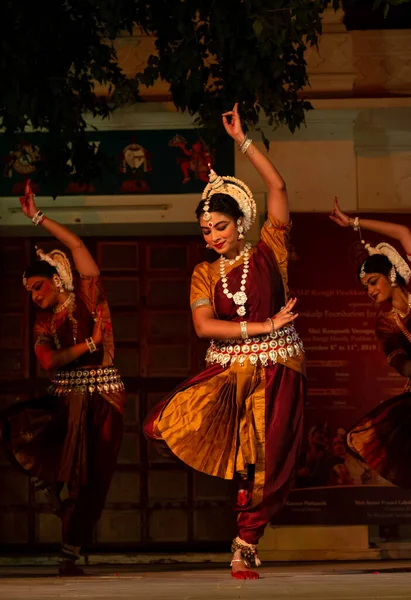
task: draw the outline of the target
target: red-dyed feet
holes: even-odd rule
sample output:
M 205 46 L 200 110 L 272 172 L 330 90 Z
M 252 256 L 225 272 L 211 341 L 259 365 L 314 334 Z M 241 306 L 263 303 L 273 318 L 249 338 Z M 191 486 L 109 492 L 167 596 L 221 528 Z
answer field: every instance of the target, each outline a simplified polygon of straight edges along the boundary
M 237 500 L 237 505 L 241 507 L 242 508 L 246 507 L 249 504 L 250 500 L 250 495 L 247 489 L 241 489 L 238 491 Z
M 84 570 L 80 567 L 76 565 L 74 561 L 66 559 L 64 559 L 60 564 L 58 571 L 61 577 L 80 577 L 85 575 Z
M 242 580 L 249 579 L 257 579 L 260 577 L 258 573 L 250 570 L 240 571 L 234 572 L 232 569 L 231 573 L 232 577 L 238 579 Z
M 244 580 L 245 579 L 259 579 L 259 574 L 255 571 L 251 570 L 244 561 L 243 559 L 233 558 L 231 565 L 232 569 L 231 574 L 233 578 Z

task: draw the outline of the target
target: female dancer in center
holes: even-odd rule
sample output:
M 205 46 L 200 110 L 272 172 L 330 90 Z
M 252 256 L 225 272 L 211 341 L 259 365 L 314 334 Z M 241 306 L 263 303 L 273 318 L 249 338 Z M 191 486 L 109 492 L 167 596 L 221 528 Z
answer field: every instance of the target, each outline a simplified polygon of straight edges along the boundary
M 250 568 L 260 564 L 257 554 L 257 544 L 266 526 L 284 504 L 294 480 L 301 442 L 305 385 L 305 365 L 303 348 L 293 324 L 298 315 L 292 312 L 297 300 L 288 298 L 287 271 L 288 254 L 287 243 L 290 226 L 288 201 L 285 183 L 275 168 L 243 132 L 236 104 L 233 110 L 223 115 L 223 124 L 227 133 L 237 142 L 268 188 L 268 218 L 262 228 L 260 241 L 253 247 L 243 239 L 256 217 L 256 206 L 251 191 L 244 183 L 234 177 L 219 177 L 213 170 L 196 211 L 204 241 L 221 256 L 215 263 L 200 263 L 194 269 L 191 285 L 191 304 L 194 326 L 198 336 L 210 340 L 205 370 L 185 382 L 151 412 L 145 423 L 145 434 L 197 471 L 228 479 L 237 478 L 240 482 L 236 505 L 238 536 L 232 541 L 232 576 L 241 579 L 258 578 L 258 573 Z

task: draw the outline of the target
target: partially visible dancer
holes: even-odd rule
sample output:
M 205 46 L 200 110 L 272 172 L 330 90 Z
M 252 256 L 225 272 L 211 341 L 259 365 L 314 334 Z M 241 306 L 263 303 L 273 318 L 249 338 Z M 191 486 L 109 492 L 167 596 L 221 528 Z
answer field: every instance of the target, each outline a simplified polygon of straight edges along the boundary
M 103 290 L 97 265 L 80 238 L 64 226 L 50 219 L 37 209 L 29 181 L 21 202 L 23 212 L 36 226 L 41 226 L 67 247 L 71 253 L 78 275 L 74 279 L 68 258 L 61 250 L 54 250 L 47 254 L 38 249 L 37 254 L 39 259 L 28 267 L 23 276 L 23 282 L 37 309 L 34 331 L 34 349 L 41 367 L 50 374 L 51 382 L 47 395 L 14 406 L 0 413 L 0 438 L 12 463 L 25 472 L 34 481 L 36 489 L 45 490 L 55 513 L 62 520 L 62 542 L 59 574 L 65 576 L 85 574 L 76 562 L 80 555 L 80 547 L 91 542 L 94 527 L 101 514 L 114 470 L 122 438 L 125 397 L 124 387 L 117 369 L 113 366 L 114 347 L 109 308 Z
M 239 579 L 258 579 L 258 573 L 250 568 L 260 564 L 257 554 L 257 544 L 266 526 L 284 504 L 294 481 L 301 443 L 305 386 L 305 362 L 302 344 L 293 325 L 298 315 L 292 312 L 297 300 L 288 298 L 287 278 L 289 218 L 288 200 L 284 181 L 272 164 L 243 132 L 236 104 L 231 112 L 223 114 L 223 124 L 227 133 L 237 142 L 268 188 L 268 219 L 262 228 L 260 241 L 253 247 L 243 238 L 256 218 L 256 205 L 250 190 L 242 181 L 230 176 L 220 177 L 213 170 L 196 211 L 205 243 L 221 256 L 212 264 L 204 262 L 194 268 L 191 285 L 191 303 L 193 323 L 198 336 L 210 340 L 205 370 L 185 382 L 150 413 L 145 424 L 145 432 L 160 448 L 173 454 L 194 469 L 210 475 L 240 481 L 236 507 L 238 535 L 232 542 L 232 576 Z
M 376 471 L 385 479 L 396 485 L 407 489 L 411 489 L 411 391 L 411 298 L 410 289 L 411 271 L 409 265 L 393 247 L 386 242 L 382 242 L 375 247 L 365 244 L 369 256 L 361 266 L 358 273 L 358 277 L 366 292 L 379 309 L 376 324 L 376 335 L 389 364 L 402 375 L 408 378 L 404 393 L 388 400 L 379 405 L 366 415 L 352 428 L 347 437 L 349 448 L 366 462 L 368 466 Z M 342 212 L 336 199 L 330 218 L 341 227 L 369 230 L 396 240 L 400 242 L 409 261 L 411 256 L 411 232 L 407 226 L 383 221 L 364 219 L 357 217 L 353 219 Z

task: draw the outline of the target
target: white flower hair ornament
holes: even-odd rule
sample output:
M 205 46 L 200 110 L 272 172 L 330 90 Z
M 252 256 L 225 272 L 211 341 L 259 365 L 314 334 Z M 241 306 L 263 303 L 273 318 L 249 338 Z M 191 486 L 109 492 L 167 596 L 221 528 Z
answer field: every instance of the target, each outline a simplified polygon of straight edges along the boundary
M 370 256 L 377 254 L 386 256 L 391 263 L 392 267 L 389 277 L 393 286 L 395 284 L 397 272 L 403 279 L 407 285 L 411 279 L 411 270 L 409 266 L 402 256 L 398 253 L 396 249 L 386 242 L 382 242 L 373 247 L 369 243 L 365 244 L 365 248 L 368 252 Z M 365 277 L 365 261 L 362 265 L 360 271 L 360 278 Z
M 70 263 L 65 253 L 59 249 L 55 249 L 46 254 L 42 249 L 41 249 L 36 246 L 36 253 L 40 260 L 46 262 L 56 269 L 58 277 L 59 277 L 64 290 L 71 292 L 74 291 L 72 270 Z M 27 280 L 24 273 L 23 278 L 23 285 L 26 286 Z
M 207 222 L 211 222 L 210 207 L 210 199 L 215 194 L 226 194 L 232 197 L 237 203 L 244 216 L 242 225 L 237 222 L 240 237 L 244 237 L 241 233 L 246 233 L 251 227 L 255 221 L 257 214 L 257 207 L 251 191 L 245 183 L 235 177 L 229 176 L 220 176 L 216 174 L 214 170 L 210 168 L 209 178 L 209 182 L 205 188 L 202 195 L 202 200 L 204 200 L 203 217 Z

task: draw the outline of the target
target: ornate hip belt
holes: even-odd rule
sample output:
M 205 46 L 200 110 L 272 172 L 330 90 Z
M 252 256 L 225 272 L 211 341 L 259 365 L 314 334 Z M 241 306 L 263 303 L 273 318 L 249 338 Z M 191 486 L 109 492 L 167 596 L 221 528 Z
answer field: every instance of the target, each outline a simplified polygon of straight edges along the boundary
M 94 368 L 90 368 L 67 371 L 57 371 L 48 389 L 48 393 L 52 395 L 66 395 L 71 392 L 78 392 L 82 393 L 87 392 L 92 393 L 96 391 L 100 393 L 104 392 L 106 393 L 120 391 L 124 390 L 124 386 L 119 373 L 115 367 L 98 367 Z
M 285 362 L 290 358 L 301 355 L 304 350 L 303 344 L 293 326 L 282 328 L 270 335 L 255 337 L 245 340 L 236 340 L 216 341 L 212 340 L 206 354 L 206 361 L 209 365 L 217 363 L 226 366 L 230 365 L 237 361 L 240 365 L 244 365 L 248 359 L 253 366 L 260 362 L 265 368 L 269 363 L 276 364 L 279 358 Z

